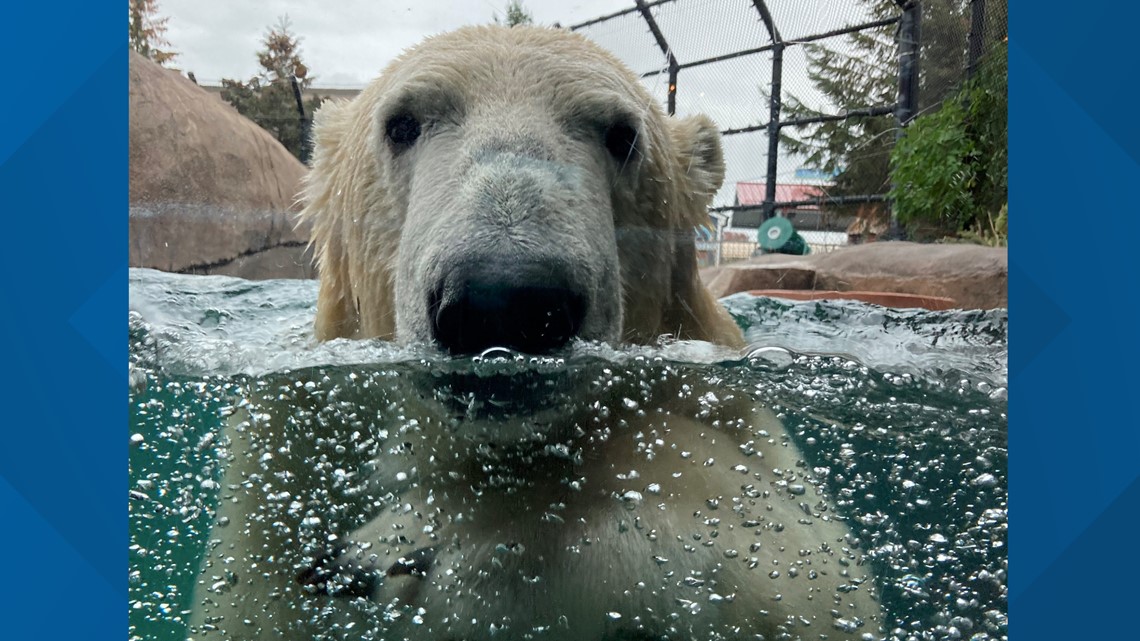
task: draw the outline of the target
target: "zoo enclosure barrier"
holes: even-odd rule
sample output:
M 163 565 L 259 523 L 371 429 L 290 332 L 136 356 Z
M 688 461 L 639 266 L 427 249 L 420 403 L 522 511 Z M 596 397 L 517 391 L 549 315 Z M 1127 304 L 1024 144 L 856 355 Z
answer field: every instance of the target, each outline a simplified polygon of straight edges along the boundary
M 892 210 L 886 230 L 866 223 L 848 238 L 848 225 L 860 218 L 886 214 L 891 183 L 888 163 L 891 144 L 917 115 L 934 108 L 969 77 L 992 44 L 1005 39 L 1008 17 L 1004 0 L 636 0 L 631 7 L 568 27 L 607 48 L 635 71 L 672 116 L 704 112 L 719 124 L 725 150 L 726 180 L 709 211 L 715 233 L 701 239 L 702 262 L 717 264 L 750 256 L 758 247 L 732 228 L 753 228 L 779 213 L 791 219 L 814 251 L 827 251 L 851 242 L 903 235 Z M 861 131 L 882 130 L 887 140 L 869 139 L 846 150 L 846 161 L 874 165 L 882 175 L 862 182 L 876 188 L 856 191 L 830 184 L 836 173 L 792 165 L 802 162 L 813 146 L 827 146 L 830 141 L 816 139 L 819 133 L 839 132 L 857 142 Z M 881 91 L 861 93 L 820 88 L 829 81 L 818 65 L 825 58 L 858 80 L 873 79 Z M 928 17 L 928 39 L 923 39 L 923 16 Z M 798 150 L 793 131 L 800 133 Z

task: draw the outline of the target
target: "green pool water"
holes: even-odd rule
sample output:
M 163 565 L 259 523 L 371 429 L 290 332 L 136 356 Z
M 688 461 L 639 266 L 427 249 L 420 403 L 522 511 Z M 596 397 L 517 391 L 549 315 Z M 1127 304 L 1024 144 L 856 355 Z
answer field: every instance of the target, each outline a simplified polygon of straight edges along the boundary
M 588 345 L 553 366 L 593 380 L 713 381 L 721 394 L 748 398 L 775 411 L 872 558 L 892 639 L 998 639 L 1006 636 L 1007 494 L 1006 390 L 1007 312 L 937 312 L 892 310 L 846 301 L 791 303 L 739 295 L 725 301 L 752 347 L 746 358 L 696 343 L 620 350 Z M 308 335 L 316 298 L 316 283 L 301 281 L 249 281 L 220 277 L 195 277 L 132 269 L 130 286 L 129 623 L 129 639 L 184 639 L 197 575 L 220 490 L 219 430 L 242 390 L 306 385 L 314 393 L 328 392 L 365 377 L 383 394 L 398 395 L 409 378 L 439 376 L 440 368 L 457 367 L 418 347 L 396 347 L 375 341 L 337 341 L 315 346 Z

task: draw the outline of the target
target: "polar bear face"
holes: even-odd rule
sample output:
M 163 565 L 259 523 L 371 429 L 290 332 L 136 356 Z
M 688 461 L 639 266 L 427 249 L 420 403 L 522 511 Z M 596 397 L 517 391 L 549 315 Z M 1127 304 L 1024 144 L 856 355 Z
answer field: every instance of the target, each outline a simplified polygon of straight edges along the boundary
M 705 208 L 723 178 L 723 159 L 715 126 L 702 116 L 677 121 L 666 117 L 632 74 L 607 53 L 577 35 L 553 29 L 475 27 L 429 39 L 394 62 L 372 86 L 353 102 L 324 109 L 318 114 L 317 147 L 304 216 L 312 220 L 322 281 L 317 326 L 319 338 L 379 336 L 405 342 L 431 342 L 454 354 L 475 353 L 496 345 L 533 353 L 551 352 L 574 338 L 610 342 L 651 342 L 663 333 L 733 344 L 740 336 L 697 281 L 693 229 L 705 219 Z
M 621 80 L 613 74 L 599 83 L 577 59 L 523 48 L 496 47 L 489 51 L 471 42 L 459 70 L 452 61 L 437 61 L 428 53 L 410 58 L 408 77 L 379 108 L 377 155 L 397 192 L 398 208 L 404 215 L 396 267 L 396 334 L 402 340 L 433 340 L 453 352 L 469 354 L 497 344 L 537 353 L 558 347 L 572 337 L 617 342 L 621 337 L 622 308 L 616 223 L 642 178 L 645 141 L 640 135 L 645 109 L 613 86 Z M 647 239 L 661 256 L 669 251 L 661 234 Z M 561 78 L 560 82 L 519 82 L 519 78 Z

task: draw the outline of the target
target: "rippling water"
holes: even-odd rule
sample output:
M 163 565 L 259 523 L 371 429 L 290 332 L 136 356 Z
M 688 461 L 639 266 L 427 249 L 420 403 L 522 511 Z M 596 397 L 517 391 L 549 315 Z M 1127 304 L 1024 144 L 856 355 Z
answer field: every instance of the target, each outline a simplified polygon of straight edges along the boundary
M 307 281 L 249 281 L 132 270 L 130 278 L 130 638 L 183 639 L 198 569 L 220 491 L 219 432 L 236 399 L 252 389 L 280 390 L 277 394 L 347 398 L 363 389 L 400 405 L 410 380 L 420 382 L 449 404 L 456 416 L 482 417 L 516 411 L 528 403 L 519 388 L 552 395 L 544 404 L 561 412 L 598 411 L 597 398 L 613 398 L 614 412 L 643 411 L 679 390 L 712 389 L 693 403 L 735 397 L 774 411 L 804 454 L 804 465 L 832 499 L 872 559 L 891 637 L 899 639 L 1000 639 L 1006 635 L 1007 486 L 1006 397 L 1007 316 L 1005 310 L 940 312 L 886 309 L 849 301 L 793 303 L 738 295 L 724 301 L 752 345 L 748 358 L 706 344 L 678 343 L 624 350 L 583 344 L 555 359 L 499 358 L 448 360 L 425 347 L 397 347 L 378 341 L 335 341 L 314 345 L 310 334 L 317 284 Z M 558 398 L 558 389 L 626 390 L 611 397 L 600 393 Z M 404 416 L 379 417 L 376 433 L 398 432 Z

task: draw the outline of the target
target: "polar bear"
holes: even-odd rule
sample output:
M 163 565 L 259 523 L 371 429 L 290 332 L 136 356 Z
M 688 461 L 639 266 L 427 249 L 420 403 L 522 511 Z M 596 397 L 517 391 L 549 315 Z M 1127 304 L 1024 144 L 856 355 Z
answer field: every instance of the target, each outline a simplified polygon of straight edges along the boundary
M 725 174 L 717 129 L 707 117 L 668 118 L 632 74 L 611 55 L 579 35 L 556 29 L 484 26 L 435 36 L 403 54 L 352 102 L 328 105 L 317 114 L 314 162 L 303 194 L 320 273 L 316 338 L 373 338 L 433 346 L 476 369 L 376 367 L 350 373 L 305 372 L 250 391 L 227 426 L 223 490 L 195 601 L 191 632 L 199 638 L 252 639 L 869 639 L 882 627 L 875 586 L 856 539 L 826 497 L 777 417 L 745 396 L 652 359 L 617 362 L 601 370 L 540 367 L 574 345 L 653 344 L 665 336 L 741 348 L 741 331 L 698 281 L 694 234 Z
M 404 341 L 438 341 L 454 352 L 470 351 L 487 342 L 539 351 L 573 336 L 585 339 L 650 343 L 664 335 L 740 345 L 740 331 L 701 285 L 696 268 L 693 228 L 707 224 L 706 206 L 723 180 L 724 167 L 717 129 L 708 118 L 667 119 L 636 79 L 611 55 L 580 36 L 554 29 L 476 27 L 433 38 L 396 60 L 354 102 L 322 108 L 316 123 L 316 146 L 303 215 L 312 225 L 321 283 L 316 330 L 320 339 L 380 337 Z M 467 313 L 484 307 L 494 321 L 460 322 Z M 549 313 L 554 323 L 549 332 L 531 331 Z M 498 315 L 500 305 L 514 313 Z

